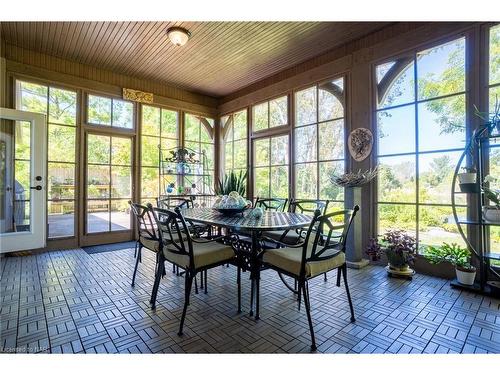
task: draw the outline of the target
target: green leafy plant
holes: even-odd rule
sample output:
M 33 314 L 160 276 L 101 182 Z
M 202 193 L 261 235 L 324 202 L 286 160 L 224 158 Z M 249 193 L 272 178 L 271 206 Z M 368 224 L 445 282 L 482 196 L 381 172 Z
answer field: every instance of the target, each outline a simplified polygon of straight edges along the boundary
M 430 263 L 434 264 L 438 264 L 446 261 L 454 265 L 457 269 L 470 271 L 475 269 L 475 267 L 471 265 L 470 260 L 471 255 L 470 251 L 466 248 L 462 247 L 456 243 L 449 244 L 445 242 L 440 246 L 428 246 L 424 254 L 424 256 Z
M 401 230 L 388 230 L 382 237 L 381 242 L 376 238 L 371 238 L 365 253 L 370 256 L 371 259 L 375 261 L 380 259 L 382 254 L 385 253 L 391 266 L 400 268 L 412 264 L 415 258 L 416 248 L 416 241 L 414 237 Z
M 216 195 L 228 195 L 231 191 L 235 191 L 239 193 L 243 198 L 246 194 L 246 182 L 248 173 L 246 170 L 245 172 L 241 171 L 237 174 L 233 171 L 231 171 L 225 175 L 223 181 L 219 180 L 216 189 Z

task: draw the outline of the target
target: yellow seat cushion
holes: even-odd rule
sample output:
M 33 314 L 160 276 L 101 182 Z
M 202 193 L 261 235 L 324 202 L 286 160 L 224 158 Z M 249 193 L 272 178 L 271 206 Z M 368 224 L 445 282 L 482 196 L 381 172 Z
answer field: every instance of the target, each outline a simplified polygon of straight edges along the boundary
M 208 242 L 206 243 L 193 243 L 194 264 L 196 269 L 232 259 L 234 256 L 234 252 L 231 247 L 217 242 Z M 189 266 L 189 255 L 177 254 L 171 251 L 169 246 L 166 246 L 163 251 L 165 258 L 169 261 L 185 268 Z
M 157 252 L 159 251 L 159 241 L 148 237 L 146 236 L 141 236 L 139 240 L 139 241 L 143 246 L 152 251 Z M 176 232 L 174 233 L 173 234 L 174 240 L 175 242 L 179 242 L 180 240 L 177 232 Z M 185 236 L 183 236 L 182 240 L 186 240 Z M 169 241 L 164 241 L 167 242 Z
M 300 275 L 303 247 L 295 248 L 284 247 L 286 248 L 267 250 L 266 251 L 263 256 L 263 262 L 271 265 L 298 276 Z M 325 260 L 311 262 L 307 262 L 305 268 L 306 277 L 310 278 L 339 267 L 345 263 L 345 254 L 339 250 L 332 249 L 321 255 L 337 254 L 333 257 Z M 307 256 L 310 257 L 310 250 L 308 250 Z
M 159 241 L 157 240 L 142 236 L 139 238 L 139 242 L 146 248 L 154 252 L 158 252 L 159 250 Z

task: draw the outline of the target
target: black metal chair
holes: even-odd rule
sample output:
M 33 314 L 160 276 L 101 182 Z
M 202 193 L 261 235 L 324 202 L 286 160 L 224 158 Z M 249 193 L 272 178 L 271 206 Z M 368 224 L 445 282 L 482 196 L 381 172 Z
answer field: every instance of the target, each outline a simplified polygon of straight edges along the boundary
M 224 236 L 215 237 L 210 239 L 206 238 L 193 238 L 188 229 L 187 224 L 179 208 L 172 210 L 168 209 L 154 208 L 153 213 L 158 228 L 158 232 L 161 239 L 161 247 L 159 252 L 158 269 L 156 275 L 150 302 L 153 308 L 155 308 L 158 290 L 164 268 L 164 262 L 167 260 L 185 270 L 185 301 L 178 334 L 182 335 L 185 318 L 190 296 L 193 280 L 198 272 L 203 272 L 211 268 L 228 263 L 233 261 L 235 256 L 233 248 L 219 241 L 224 240 L 230 241 Z M 237 279 L 238 287 L 238 310 L 240 310 L 241 303 L 240 272 L 240 268 L 238 267 Z M 183 239 L 177 242 L 177 238 Z
M 156 198 L 157 202 L 157 207 L 165 209 L 175 209 L 176 207 L 183 208 L 194 208 L 194 201 L 192 196 L 180 197 L 173 197 L 167 196 L 162 198 Z M 196 237 L 200 237 L 205 234 L 209 235 L 211 234 L 211 230 L 210 226 L 198 224 L 196 224 L 190 221 L 186 221 L 189 229 L 191 233 L 195 235 Z
M 279 211 L 283 212 L 289 199 L 285 198 L 261 198 L 257 197 L 254 204 L 254 208 L 260 207 L 266 210 Z
M 144 247 L 158 254 L 160 247 L 160 238 L 157 233 L 156 226 L 152 210 L 145 206 L 128 201 L 136 222 L 137 232 L 137 240 L 136 240 L 134 257 L 136 258 L 136 262 L 132 278 L 132 288 L 135 284 L 135 279 L 139 263 L 142 262 L 142 248 Z
M 340 275 L 343 276 L 351 314 L 351 322 L 355 321 L 353 306 L 347 282 L 347 270 L 345 253 L 346 247 L 346 239 L 354 217 L 359 209 L 357 205 L 351 210 L 344 210 L 322 215 L 317 211 L 308 229 L 303 243 L 296 245 L 289 245 L 282 243 L 282 248 L 264 250 L 261 260 L 263 265 L 293 278 L 298 282 L 299 296 L 299 307 L 300 305 L 300 293 L 303 296 L 310 330 L 312 344 L 311 349 L 316 351 L 316 345 L 311 315 L 308 282 L 311 279 L 334 269 L 338 269 L 337 280 L 337 286 L 340 286 Z M 341 214 L 344 218 L 342 224 L 335 221 Z
M 167 197 L 157 198 L 156 197 L 157 207 L 168 209 L 174 209 L 175 207 L 188 208 L 193 207 L 193 201 L 191 197 L 183 198 L 185 197 L 175 197 L 165 196 Z
M 177 207 L 184 208 L 188 208 L 193 207 L 193 202 L 191 197 L 186 198 L 180 197 L 175 197 L 167 196 L 162 198 L 156 197 L 157 207 L 165 209 L 174 209 Z M 180 275 L 179 269 L 174 263 L 172 271 L 178 276 Z M 203 284 L 201 287 L 203 288 Z
M 161 198 L 156 198 L 157 203 L 157 207 L 165 209 L 185 208 L 194 208 L 193 196 L 189 196 L 182 197 L 176 196 L 174 197 L 168 196 Z M 186 221 L 190 233 L 196 237 L 200 237 L 206 234 L 206 235 L 210 236 L 212 231 L 210 226 L 198 224 L 196 224 L 190 221 Z M 207 273 L 206 271 L 200 275 L 200 287 L 205 289 L 205 293 L 207 293 Z M 178 267 L 173 263 L 173 271 L 177 276 L 182 275 Z M 198 289 L 197 284 L 195 279 L 195 285 L 196 293 L 198 293 Z
M 158 254 L 160 247 L 161 240 L 157 230 L 157 228 L 152 209 L 149 208 L 149 205 L 145 206 L 129 201 L 130 208 L 136 220 L 137 234 L 137 240 L 136 240 L 134 256 L 136 259 L 131 286 L 134 287 L 136 275 L 138 269 L 138 265 L 142 262 L 142 248 L 146 248 L 157 254 L 155 273 L 157 272 L 158 262 Z M 173 265 L 173 272 L 179 276 L 180 274 L 176 265 Z M 196 293 L 198 293 L 198 287 L 195 279 L 195 285 Z M 207 292 L 206 279 L 206 274 L 205 277 L 205 293 Z M 203 284 L 200 279 L 201 287 L 203 289 Z M 165 274 L 165 270 L 163 270 L 163 277 Z
M 319 211 L 321 215 L 325 215 L 329 204 L 329 200 L 296 199 L 291 199 L 288 208 L 288 212 L 314 215 L 316 211 Z M 303 229 L 295 229 L 297 230 L 275 231 L 266 232 L 266 236 L 285 244 L 291 245 L 295 245 L 303 241 L 306 231 Z

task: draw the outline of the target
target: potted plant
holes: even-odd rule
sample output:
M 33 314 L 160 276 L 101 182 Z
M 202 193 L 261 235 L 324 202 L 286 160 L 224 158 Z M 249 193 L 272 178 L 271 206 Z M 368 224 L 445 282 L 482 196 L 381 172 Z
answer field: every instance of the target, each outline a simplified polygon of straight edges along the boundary
M 462 172 L 457 175 L 460 184 L 475 184 L 476 182 L 476 174 L 477 170 L 473 167 L 463 167 L 461 168 Z
M 473 285 L 474 283 L 476 273 L 476 269 L 470 262 L 470 258 L 471 254 L 468 249 L 461 246 L 455 243 L 449 244 L 445 242 L 440 246 L 428 246 L 423 256 L 432 264 L 438 264 L 442 262 L 447 261 L 455 266 L 457 281 L 462 284 L 467 285 Z
M 500 223 L 500 190 L 489 187 L 485 184 L 497 182 L 497 179 L 493 177 L 488 175 L 484 179 L 482 186 L 482 190 L 485 196 L 493 205 L 486 205 L 482 207 L 483 214 L 483 218 L 488 221 L 495 223 Z
M 478 190 L 476 184 L 476 180 L 477 172 L 474 167 L 461 167 L 462 172 L 457 174 L 457 177 L 459 181 L 460 190 L 463 192 L 470 193 L 477 192 Z
M 246 181 L 248 172 L 246 170 L 245 172 L 241 171 L 237 174 L 233 171 L 231 171 L 225 175 L 223 181 L 219 180 L 216 189 L 216 195 L 229 195 L 232 191 L 236 191 L 239 195 L 244 197 L 246 194 Z
M 382 237 L 381 242 L 376 238 L 371 239 L 367 248 L 366 253 L 374 261 L 381 259 L 381 255 L 385 253 L 389 263 L 386 269 L 389 275 L 393 275 L 407 277 L 411 278 L 414 274 L 414 270 L 410 268 L 415 258 L 416 250 L 416 241 L 414 237 L 401 230 L 388 230 Z

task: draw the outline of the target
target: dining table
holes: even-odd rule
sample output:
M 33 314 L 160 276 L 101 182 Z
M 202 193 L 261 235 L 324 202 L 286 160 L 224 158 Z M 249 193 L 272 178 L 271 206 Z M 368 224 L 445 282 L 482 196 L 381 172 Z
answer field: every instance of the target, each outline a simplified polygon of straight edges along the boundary
M 206 207 L 198 207 L 196 208 L 185 208 L 180 210 L 185 220 L 207 225 L 221 229 L 225 229 L 227 237 L 232 239 L 231 244 L 235 252 L 235 256 L 238 266 L 244 270 L 250 272 L 251 287 L 250 300 L 250 315 L 254 316 L 254 293 L 255 295 L 255 320 L 260 319 L 259 306 L 260 277 L 261 265 L 259 257 L 264 249 L 262 242 L 266 232 L 277 231 L 295 230 L 309 226 L 314 216 L 299 213 L 275 211 L 268 210 L 264 211 L 260 217 L 255 215 L 252 209 L 249 209 L 237 214 L 229 215 L 224 214 L 214 209 Z M 238 305 L 238 311 L 242 310 Z

